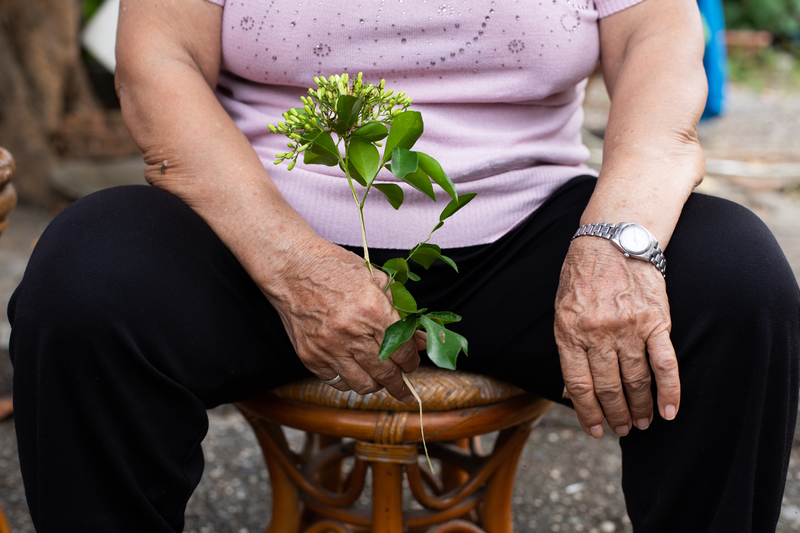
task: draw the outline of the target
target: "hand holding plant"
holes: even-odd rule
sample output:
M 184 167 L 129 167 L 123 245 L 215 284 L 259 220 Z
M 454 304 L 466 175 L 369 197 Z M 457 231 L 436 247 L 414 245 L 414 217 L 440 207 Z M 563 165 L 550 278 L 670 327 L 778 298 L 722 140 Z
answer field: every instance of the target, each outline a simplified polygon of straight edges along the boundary
M 315 79 L 318 89 L 309 89 L 308 97 L 302 97 L 303 107 L 292 109 L 283 114 L 285 122 L 270 126 L 270 131 L 288 136 L 290 152 L 277 154 L 276 165 L 288 160 L 291 171 L 302 153 L 304 163 L 339 167 L 344 173 L 358 211 L 364 250 L 365 265 L 374 276 L 373 268 L 382 269 L 390 278 L 383 291 L 390 291 L 393 305 L 402 318 L 387 328 L 379 352 L 380 360 L 386 360 L 400 346 L 412 338 L 416 329 L 427 331 L 427 354 L 437 366 L 455 370 L 457 356 L 462 350 L 467 353 L 467 339 L 446 328 L 447 324 L 459 321 L 462 317 L 450 312 L 429 312 L 426 308 L 420 309 L 405 285 L 421 278 L 411 270 L 410 263 L 416 263 L 426 269 L 438 258 L 457 270 L 456 264 L 442 253 L 438 246 L 429 242 L 434 232 L 443 226 L 444 221 L 468 203 L 476 194 L 458 195 L 455 186 L 435 159 L 428 155 L 410 150 L 424 130 L 421 113 L 408 110 L 412 100 L 403 93 L 385 89 L 385 80 L 377 86 L 363 83 L 361 75 L 351 81 L 347 74 Z M 434 184 L 444 190 L 451 199 L 441 213 L 438 221 L 425 240 L 412 248 L 405 258 L 394 258 L 380 266 L 370 263 L 363 209 L 367 196 L 374 189 L 380 191 L 395 209 L 399 209 L 404 200 L 403 188 L 394 183 L 375 183 L 378 172 L 385 166 L 395 177 L 410 185 L 435 201 Z

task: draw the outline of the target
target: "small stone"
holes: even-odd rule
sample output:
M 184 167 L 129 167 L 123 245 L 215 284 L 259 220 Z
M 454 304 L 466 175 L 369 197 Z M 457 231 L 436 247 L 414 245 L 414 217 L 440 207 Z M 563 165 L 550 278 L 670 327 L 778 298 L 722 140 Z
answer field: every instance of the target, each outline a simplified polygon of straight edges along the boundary
M 600 525 L 600 531 L 603 533 L 614 533 L 616 530 L 616 525 L 612 522 L 608 520 L 604 520 Z

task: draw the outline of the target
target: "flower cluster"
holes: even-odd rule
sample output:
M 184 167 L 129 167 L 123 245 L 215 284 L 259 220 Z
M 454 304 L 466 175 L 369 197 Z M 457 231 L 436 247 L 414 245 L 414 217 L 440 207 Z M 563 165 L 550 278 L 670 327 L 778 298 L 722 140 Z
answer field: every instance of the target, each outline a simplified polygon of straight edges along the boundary
M 294 167 L 299 154 L 308 149 L 313 141 L 323 132 L 335 133 L 340 139 L 345 137 L 364 124 L 375 122 L 382 123 L 388 126 L 394 118 L 407 109 L 413 101 L 403 92 L 395 93 L 390 89 L 385 89 L 385 79 L 377 85 L 362 82 L 362 73 L 352 80 L 346 74 L 314 78 L 317 89 L 310 88 L 307 96 L 301 97 L 303 107 L 290 109 L 283 114 L 284 121 L 276 125 L 269 124 L 270 131 L 287 136 L 290 140 L 288 144 L 289 152 L 276 154 L 276 165 L 288 160 L 290 170 Z

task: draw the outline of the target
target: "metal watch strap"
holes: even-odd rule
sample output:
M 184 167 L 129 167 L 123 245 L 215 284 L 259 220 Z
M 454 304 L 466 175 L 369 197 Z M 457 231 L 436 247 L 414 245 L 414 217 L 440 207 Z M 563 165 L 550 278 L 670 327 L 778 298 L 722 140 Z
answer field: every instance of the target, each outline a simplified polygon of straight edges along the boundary
M 618 224 L 606 223 L 592 223 L 581 225 L 573 236 L 571 240 L 583 236 L 596 236 L 610 240 L 615 237 L 619 229 Z M 649 260 L 661 273 L 664 278 L 665 276 L 666 260 L 660 247 L 657 242 L 650 255 Z
M 666 277 L 665 273 L 666 265 L 666 260 L 664 256 L 663 252 L 658 244 L 656 244 L 649 260 L 661 273 L 664 278 Z

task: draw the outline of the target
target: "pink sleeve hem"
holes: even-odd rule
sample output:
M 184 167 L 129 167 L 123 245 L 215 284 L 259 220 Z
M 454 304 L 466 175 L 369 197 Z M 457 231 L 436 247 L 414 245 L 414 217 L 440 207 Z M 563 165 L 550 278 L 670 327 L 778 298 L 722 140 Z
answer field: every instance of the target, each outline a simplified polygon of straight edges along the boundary
M 599 18 L 602 18 L 616 13 L 643 1 L 644 0 L 596 0 L 595 3 Z
M 225 3 L 225 0 L 207 0 L 210 2 L 224 7 Z

